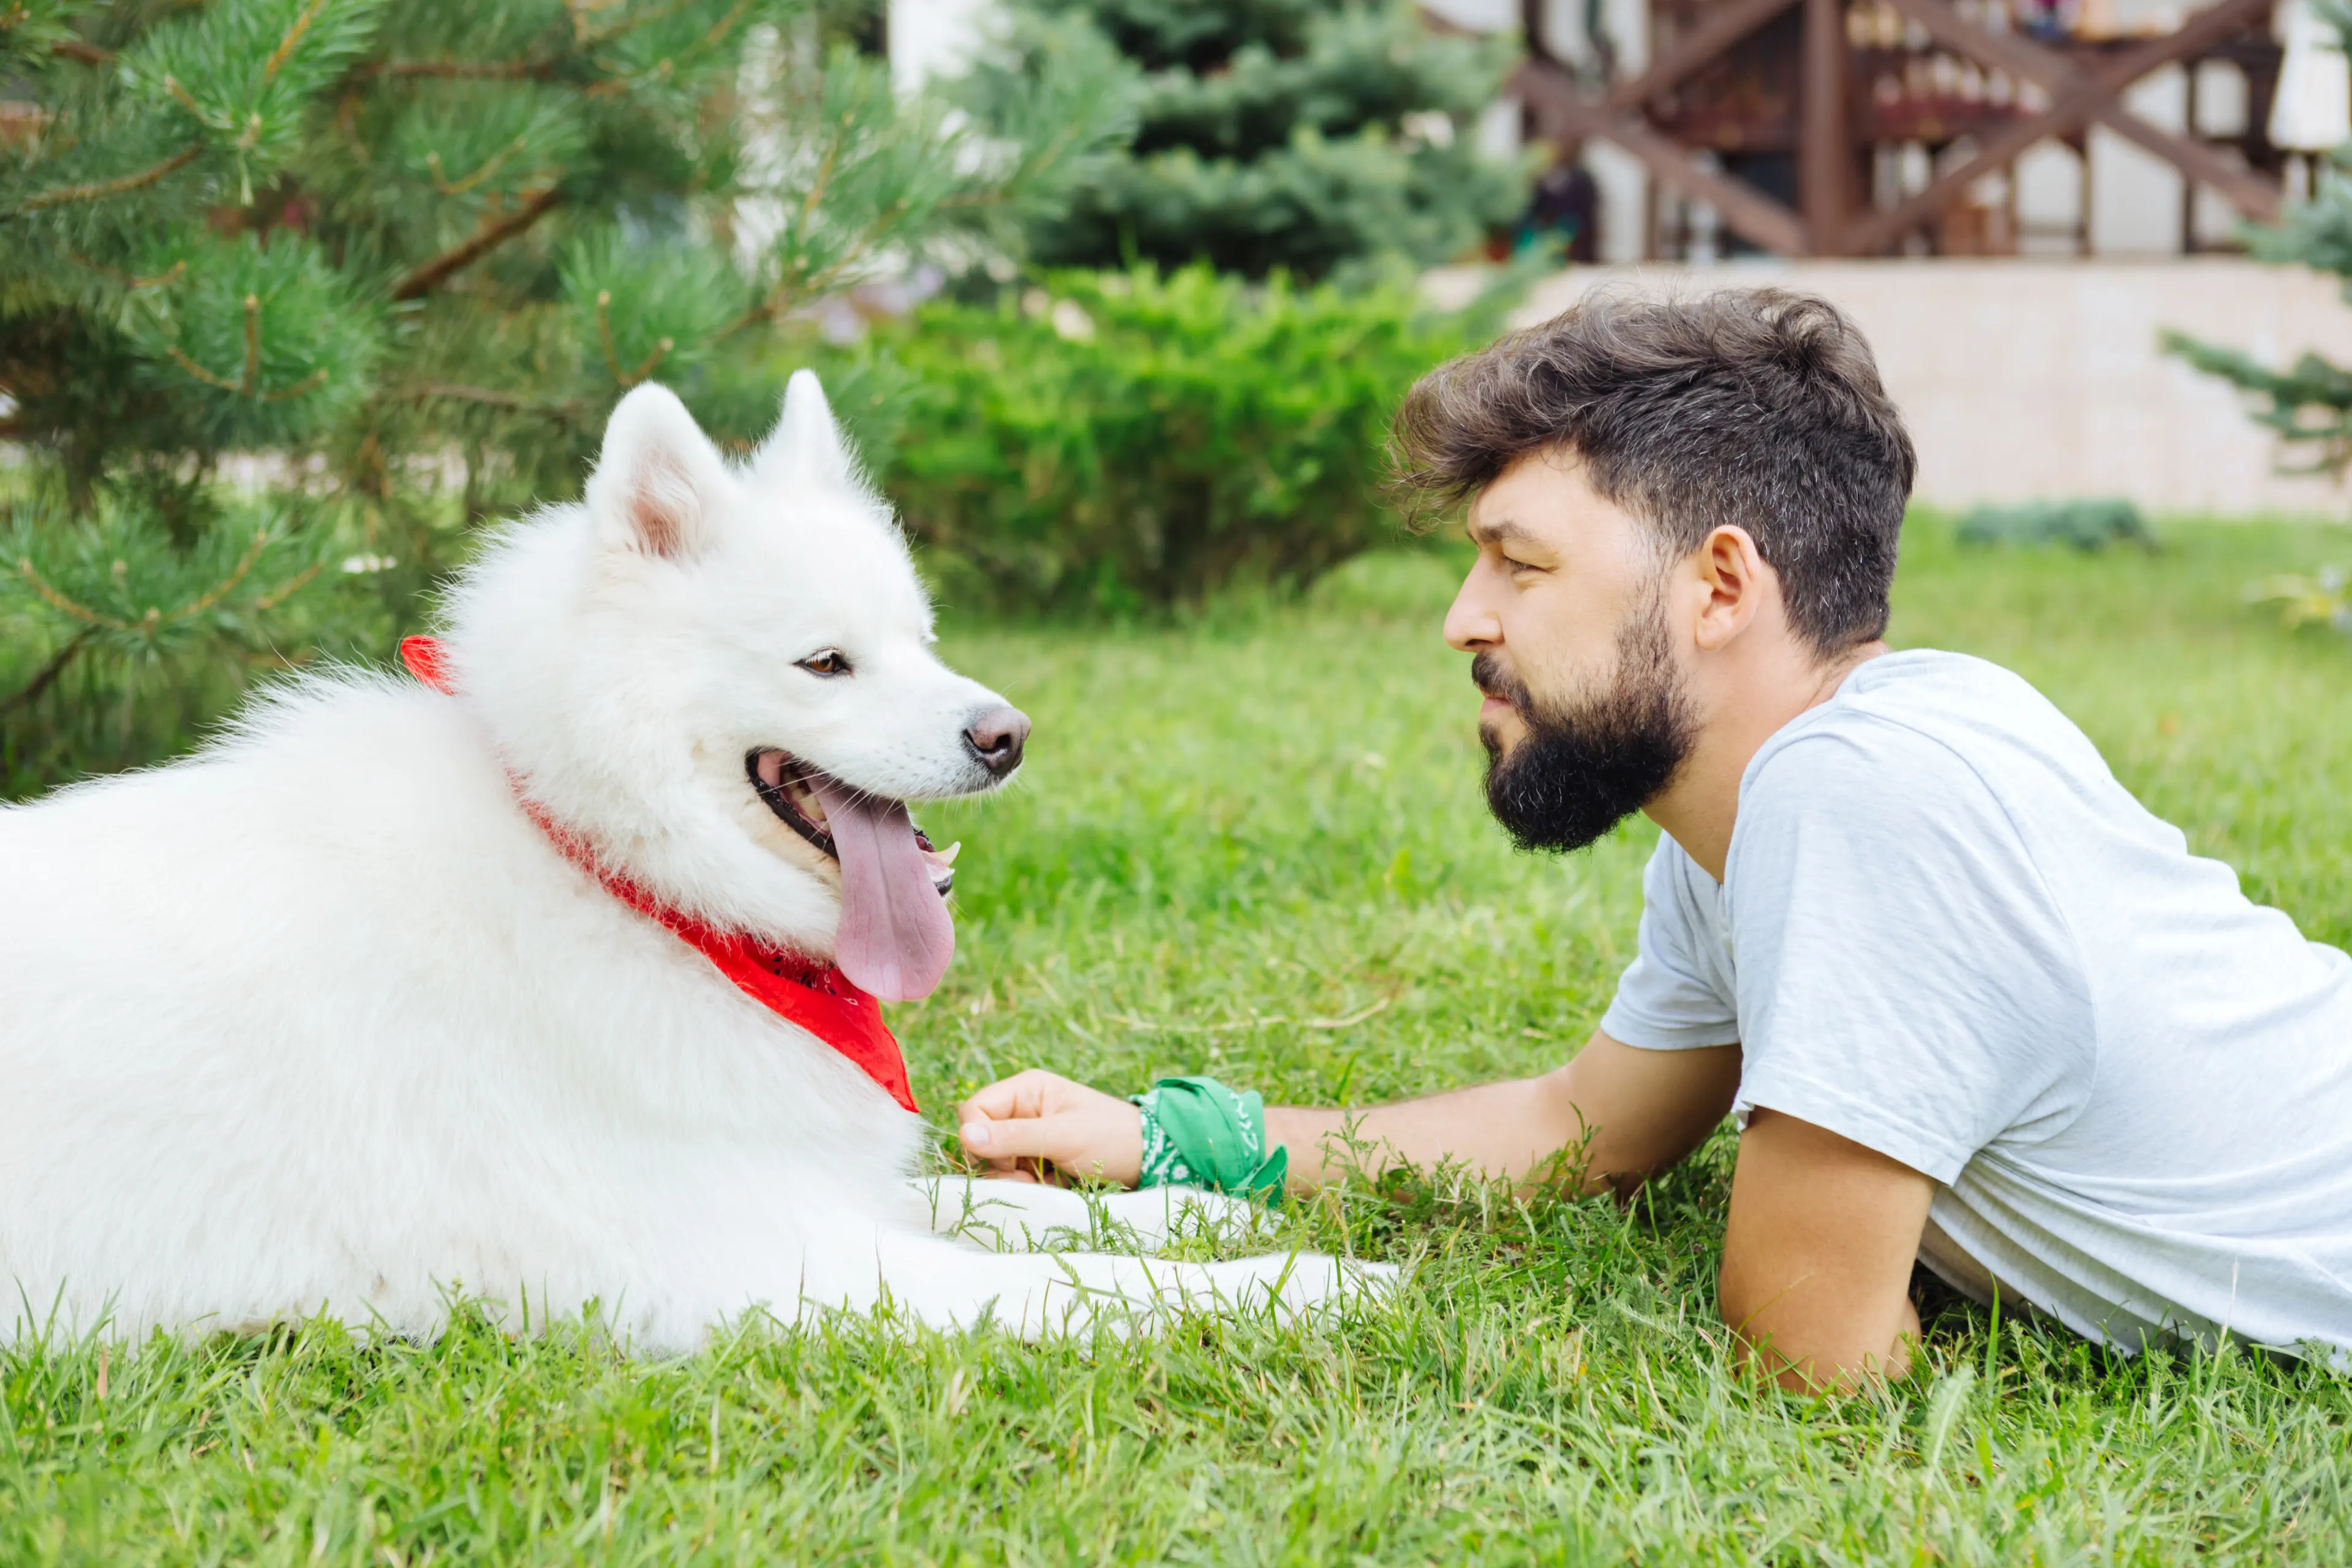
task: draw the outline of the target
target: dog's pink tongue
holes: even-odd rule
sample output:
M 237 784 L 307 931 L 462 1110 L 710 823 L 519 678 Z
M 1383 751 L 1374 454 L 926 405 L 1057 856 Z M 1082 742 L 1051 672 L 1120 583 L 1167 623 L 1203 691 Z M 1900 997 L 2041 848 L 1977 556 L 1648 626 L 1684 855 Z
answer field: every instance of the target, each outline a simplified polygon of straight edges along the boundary
M 836 963 L 851 982 L 879 999 L 895 1001 L 924 997 L 937 987 L 952 956 L 953 925 L 903 803 L 874 801 L 819 774 L 811 780 L 824 806 L 842 871 L 842 908 L 836 940 Z

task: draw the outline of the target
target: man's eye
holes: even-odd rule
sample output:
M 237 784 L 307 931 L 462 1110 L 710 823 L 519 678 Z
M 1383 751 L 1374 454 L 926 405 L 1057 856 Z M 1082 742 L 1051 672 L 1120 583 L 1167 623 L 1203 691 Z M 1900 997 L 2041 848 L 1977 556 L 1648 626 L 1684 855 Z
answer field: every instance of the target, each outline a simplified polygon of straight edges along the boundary
M 836 648 L 825 648 L 798 661 L 798 667 L 818 675 L 826 677 L 845 676 L 851 673 L 852 667 L 845 655 Z
M 1507 556 L 1503 558 L 1507 571 L 1515 574 L 1536 569 L 1532 564 Z

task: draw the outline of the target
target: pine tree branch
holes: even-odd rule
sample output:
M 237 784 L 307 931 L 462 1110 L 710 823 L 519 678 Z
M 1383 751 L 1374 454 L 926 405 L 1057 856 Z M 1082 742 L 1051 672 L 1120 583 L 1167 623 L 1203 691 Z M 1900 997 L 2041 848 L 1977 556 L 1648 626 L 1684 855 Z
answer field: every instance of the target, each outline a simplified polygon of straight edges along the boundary
M 495 223 L 485 223 L 469 240 L 420 265 L 394 284 L 390 297 L 397 302 L 421 298 L 451 275 L 502 244 L 526 231 L 542 216 L 565 199 L 560 188 L 551 185 L 534 195 L 519 209 Z
M 325 563 L 318 562 L 308 567 L 274 592 L 254 601 L 251 607 L 254 611 L 265 613 L 275 609 L 309 584 L 323 570 Z
M 795 290 L 792 279 L 781 280 L 766 299 L 756 302 L 715 335 L 720 342 L 754 324 L 781 317 L 795 299 L 824 292 L 866 255 L 892 221 L 904 214 L 908 205 L 903 199 L 892 204 L 867 224 L 829 265 L 799 280 Z
M 666 17 L 684 9 L 689 0 L 671 0 L 667 5 L 643 11 L 602 33 L 591 31 L 590 18 L 596 7 L 580 0 L 565 0 L 573 23 L 575 42 L 583 49 L 596 47 L 614 41 L 649 22 Z
M 58 57 L 97 67 L 110 66 L 117 57 L 112 52 L 81 39 L 66 39 L 51 45 L 51 53 Z
M 584 405 L 577 400 L 550 400 L 534 398 L 501 390 L 462 384 L 418 383 L 400 389 L 396 395 L 414 401 L 442 399 L 467 402 L 557 419 L 577 418 Z
M 187 149 L 143 171 L 111 181 L 54 188 L 28 199 L 14 209 L 17 215 L 64 205 L 100 199 L 151 186 L 202 155 L 201 144 Z
M 226 130 L 226 124 L 217 116 L 206 110 L 189 90 L 173 74 L 167 73 L 162 78 L 162 85 L 199 123 L 218 130 Z M 241 142 L 240 147 L 249 146 L 250 142 Z
M 265 65 L 264 80 L 273 80 L 298 46 L 325 5 L 326 0 L 312 0 L 292 24 Z
M 223 580 L 195 599 L 167 615 L 153 605 L 137 621 L 127 621 L 93 610 L 70 598 L 42 576 L 28 556 L 20 556 L 16 563 L 18 573 L 47 605 L 83 625 L 75 641 L 85 639 L 102 629 L 152 636 L 160 629 L 198 616 L 215 607 L 239 586 L 253 571 L 275 536 L 268 526 L 257 528 L 248 546 Z M 316 575 L 319 567 L 315 565 L 273 594 L 256 603 L 256 608 L 272 608 Z
M 86 626 L 65 642 L 26 686 L 0 703 L 0 713 L 6 713 L 30 705 L 61 677 L 71 662 L 96 633 L 97 627 Z
M 726 14 L 708 30 L 699 41 L 699 47 L 706 50 L 716 47 L 734 28 L 748 9 L 746 0 L 738 0 Z
M 675 340 L 667 335 L 659 339 L 654 349 L 634 372 L 625 372 L 619 363 L 616 346 L 608 314 L 612 297 L 609 290 L 600 290 L 596 301 L 596 316 L 603 353 L 611 374 L 617 384 L 625 389 L 644 382 L 675 346 Z
M 273 537 L 271 530 L 266 526 L 257 529 L 249 546 L 227 576 L 212 589 L 173 614 L 169 619 L 173 622 L 188 619 L 205 613 L 214 607 L 229 594 L 250 574 Z
M 137 623 L 126 622 L 83 606 L 47 582 L 27 556 L 21 556 L 16 563 L 18 572 L 38 597 L 58 612 L 84 624 L 86 636 L 100 628 L 127 632 L 136 629 Z M 152 609 L 145 620 L 150 626 L 161 620 L 161 611 Z
M 829 142 L 803 204 L 801 215 L 804 224 L 817 209 L 828 187 L 836 165 L 847 128 L 845 123 L 842 131 Z
M 942 199 L 939 205 L 944 209 L 967 209 L 999 205 L 1004 200 L 1006 191 L 1038 177 L 1054 167 L 1080 139 L 1077 128 L 1066 129 L 1033 156 L 1025 158 L 1009 179 L 991 189 L 959 193 Z
M 364 78 L 426 78 L 550 80 L 557 75 L 557 61 L 544 58 L 479 62 L 451 60 L 383 61 L 364 64 L 355 74 Z
M 645 24 L 683 10 L 689 0 L 677 0 L 663 9 L 642 13 L 604 33 L 592 35 L 583 32 L 586 10 L 574 0 L 566 0 L 572 12 L 580 47 L 585 51 L 611 43 Z M 657 79 L 672 79 L 681 59 L 690 60 L 694 55 L 713 48 L 730 33 L 748 7 L 743 0 L 737 3 L 688 52 L 661 59 L 649 74 Z M 628 91 L 634 79 L 617 75 L 609 75 L 584 89 L 583 97 L 608 98 Z
M 166 345 L 167 355 L 189 374 L 203 383 L 221 390 L 242 394 L 246 390 L 237 384 L 217 375 L 195 361 L 176 344 Z
M 248 293 L 244 300 L 246 349 L 242 377 L 235 383 L 206 369 L 175 344 L 166 345 L 166 354 L 194 378 L 214 387 L 264 403 L 286 402 L 303 395 L 327 381 L 330 370 L 324 366 L 300 381 L 275 392 L 264 393 L 259 389 L 260 352 L 259 301 L 257 294 Z
M 425 159 L 436 190 L 443 195 L 460 195 L 467 194 L 492 177 L 514 156 L 527 150 L 527 137 L 518 137 L 511 142 L 488 157 L 471 174 L 454 182 L 446 178 L 439 151 L 428 152 Z M 541 178 L 550 178 L 549 171 L 539 171 Z
M 138 291 L 169 285 L 177 281 L 186 274 L 189 266 L 184 258 L 175 262 L 163 273 L 143 277 L 103 264 L 77 251 L 69 251 L 66 254 L 77 264 L 110 279 L 130 290 Z

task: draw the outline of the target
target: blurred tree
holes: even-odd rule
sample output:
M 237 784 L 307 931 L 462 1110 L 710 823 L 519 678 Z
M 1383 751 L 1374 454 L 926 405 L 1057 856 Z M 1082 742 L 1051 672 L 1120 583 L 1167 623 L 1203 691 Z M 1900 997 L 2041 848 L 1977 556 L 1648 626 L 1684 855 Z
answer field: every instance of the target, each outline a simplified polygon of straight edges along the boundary
M 849 47 L 872 4 L 828 0 L 0 0 L 0 438 L 31 459 L 0 472 L 0 784 L 7 793 L 169 752 L 259 674 L 324 648 L 377 654 L 481 518 L 574 493 L 609 403 L 652 376 L 678 388 L 720 438 L 750 439 L 774 416 L 777 322 L 944 246 L 967 256 L 1002 242 L 1126 128 L 1124 79 L 1107 47 L 1059 51 L 984 138 L 936 102 L 894 94 L 886 64 Z
M 2352 373 L 2307 352 L 2285 370 L 2274 370 L 2243 351 L 2200 342 L 2179 332 L 2167 331 L 2162 345 L 2202 371 L 2225 378 L 2256 397 L 2255 420 L 2274 431 L 2292 471 L 2327 473 L 2340 479 L 2352 466 Z M 2339 147 L 2328 159 L 2315 163 L 2313 199 L 2292 206 L 2279 226 L 2244 229 L 2251 253 L 2264 260 L 2299 264 L 2346 278 L 2347 297 L 2352 297 L 2352 147 Z M 2352 47 L 2352 6 L 2323 1 L 2317 9 Z
M 2227 379 L 2257 398 L 2252 417 L 2276 433 L 2288 471 L 2325 473 L 2341 479 L 2352 465 L 2352 372 L 2307 352 L 2282 371 L 2241 350 L 2203 342 L 2177 331 L 2166 331 L 2162 345 L 2200 370 Z M 2338 165 L 2324 164 L 2315 197 L 2291 209 L 2279 226 L 2245 231 L 2251 253 L 2264 260 L 2297 263 L 2346 277 L 2347 295 L 2352 295 L 2352 181 Z
M 1135 137 L 1125 156 L 1098 160 L 1075 183 L 1074 201 L 1035 216 L 1028 229 L 1035 258 L 1053 265 L 1108 268 L 1149 261 L 1171 268 L 1202 258 L 1218 268 L 1260 277 L 1279 268 L 1305 279 L 1362 274 L 1394 258 L 1423 265 L 1454 258 L 1496 226 L 1517 219 L 1528 197 L 1527 170 L 1478 153 L 1473 121 L 1495 100 L 1512 51 L 1507 42 L 1434 35 L 1410 4 L 1357 0 L 1016 0 L 1008 55 L 967 79 L 967 101 L 990 123 L 1013 110 L 1073 35 L 1104 37 L 1140 72 Z

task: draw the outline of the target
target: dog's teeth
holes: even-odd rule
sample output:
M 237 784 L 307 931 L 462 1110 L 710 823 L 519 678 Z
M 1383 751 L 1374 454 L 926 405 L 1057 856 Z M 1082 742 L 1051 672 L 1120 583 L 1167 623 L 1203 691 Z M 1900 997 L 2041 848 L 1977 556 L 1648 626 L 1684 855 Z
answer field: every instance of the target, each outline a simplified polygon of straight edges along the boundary
M 961 846 L 960 840 L 941 849 L 936 851 L 934 857 L 938 864 L 943 867 L 951 867 L 959 855 Z

